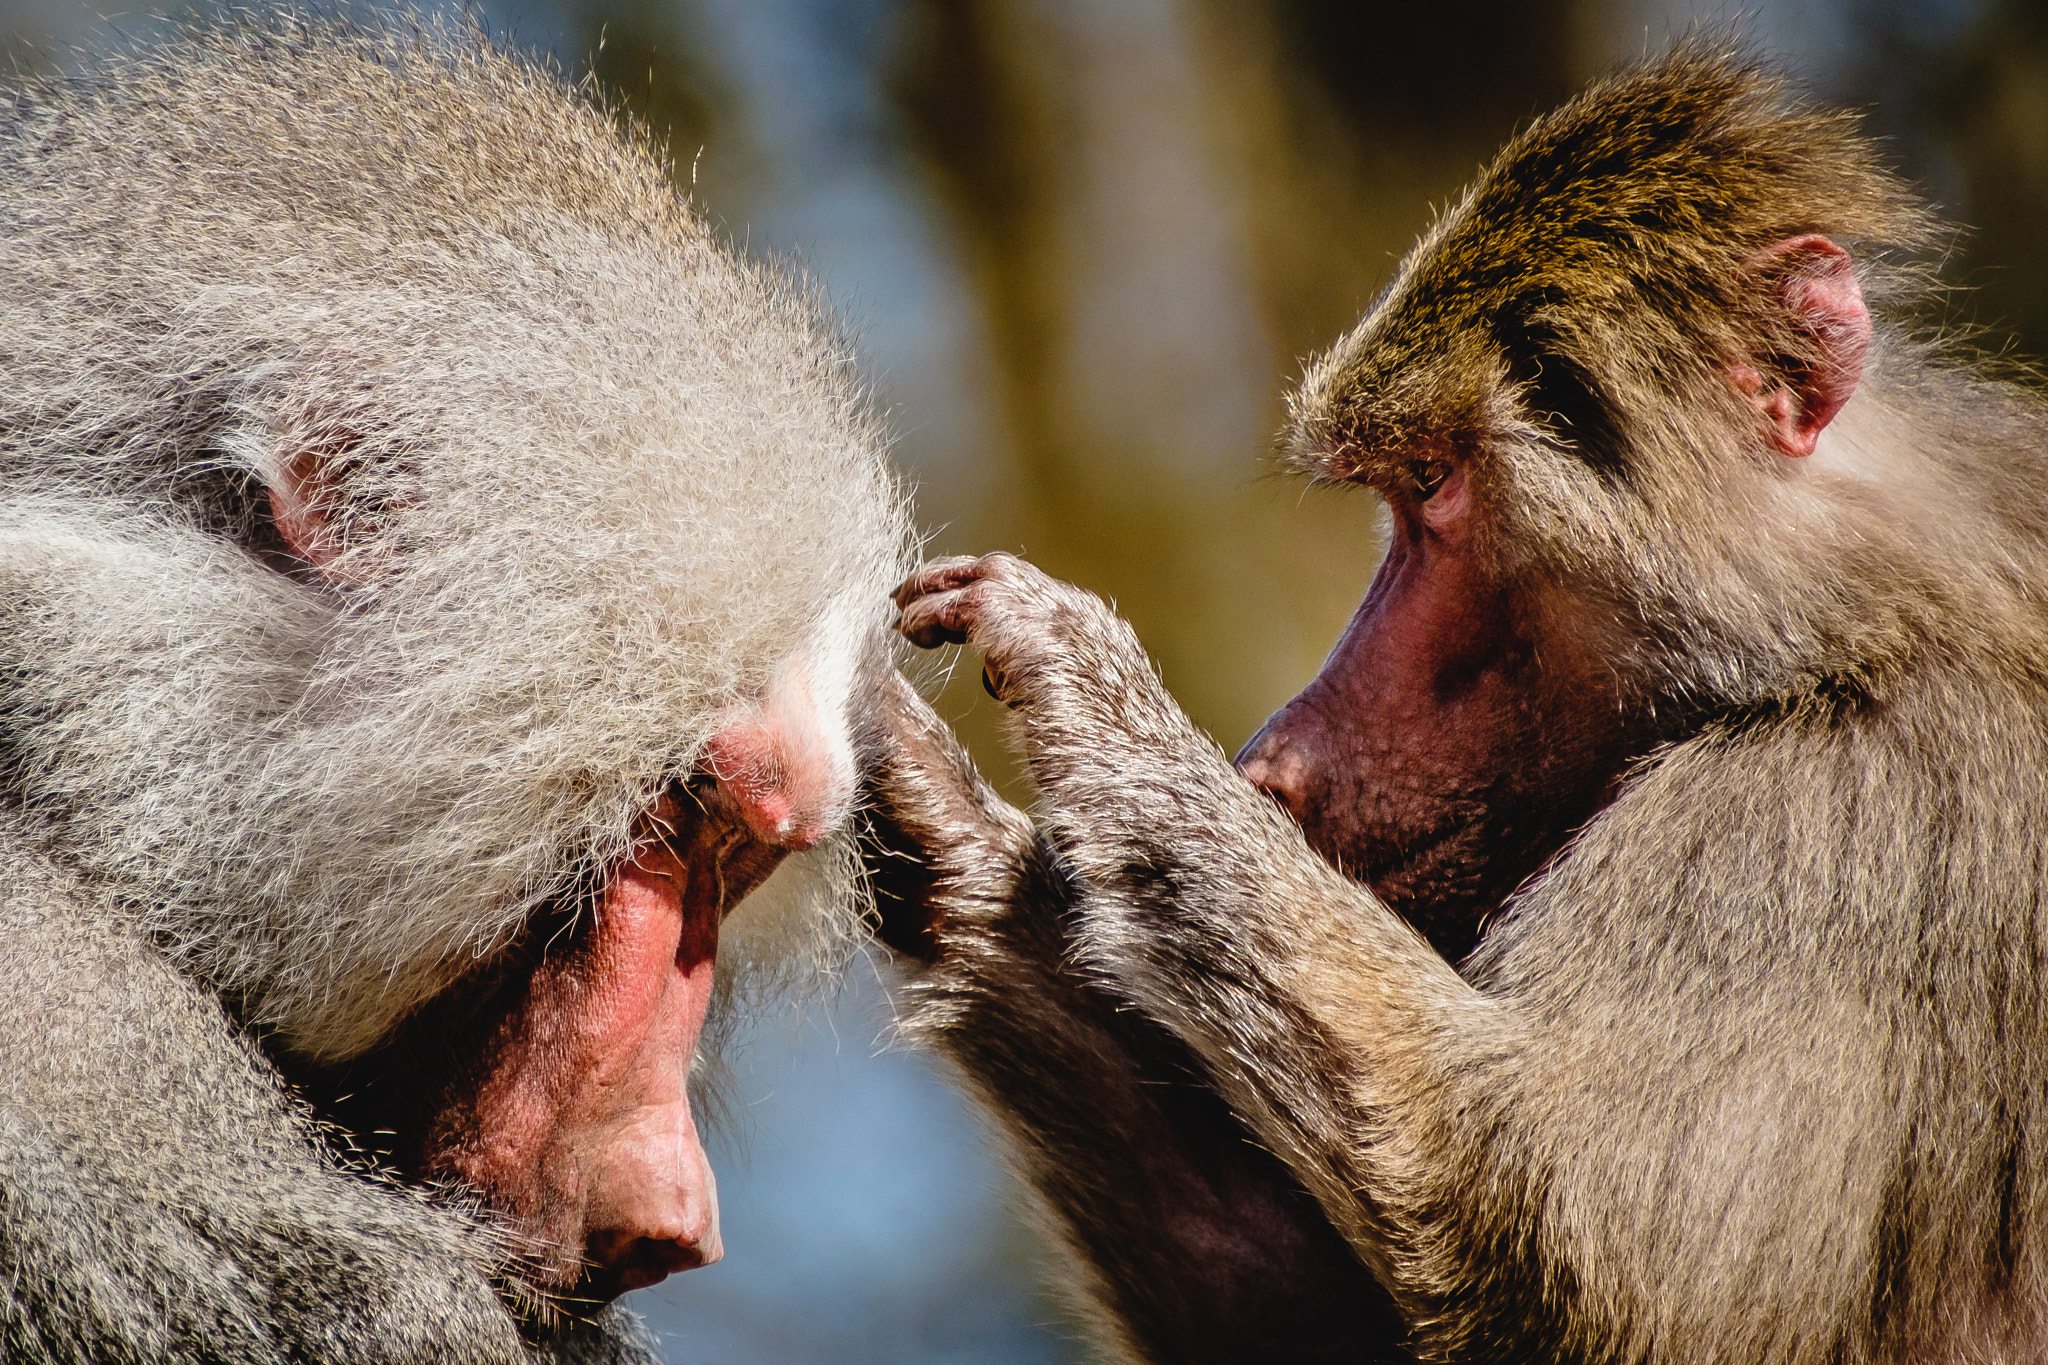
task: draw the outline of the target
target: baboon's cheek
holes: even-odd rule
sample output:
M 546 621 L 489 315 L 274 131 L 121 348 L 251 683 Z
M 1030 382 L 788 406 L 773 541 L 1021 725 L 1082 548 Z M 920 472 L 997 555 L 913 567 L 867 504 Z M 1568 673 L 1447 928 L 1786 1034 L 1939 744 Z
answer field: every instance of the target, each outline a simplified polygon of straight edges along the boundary
M 1236 757 L 1240 772 L 1285 805 L 1321 852 L 1352 867 L 1384 863 L 1388 848 L 1428 834 L 1444 821 L 1444 807 L 1487 785 L 1506 753 L 1521 700 L 1515 628 L 1501 591 L 1477 571 L 1462 545 L 1449 544 L 1418 514 L 1397 519 L 1388 552 L 1363 603 L 1314 681 L 1269 720 Z M 1455 495 L 1465 497 L 1461 477 Z
M 590 930 L 536 967 L 523 1005 L 488 1057 L 472 1123 L 460 1142 L 434 1155 L 429 1165 L 472 1185 L 535 1241 L 534 1269 L 551 1286 L 602 1301 L 721 1255 L 714 1181 L 687 1102 L 687 1076 L 711 995 L 723 886 L 715 863 L 688 867 L 666 840 L 648 839 L 603 890 Z

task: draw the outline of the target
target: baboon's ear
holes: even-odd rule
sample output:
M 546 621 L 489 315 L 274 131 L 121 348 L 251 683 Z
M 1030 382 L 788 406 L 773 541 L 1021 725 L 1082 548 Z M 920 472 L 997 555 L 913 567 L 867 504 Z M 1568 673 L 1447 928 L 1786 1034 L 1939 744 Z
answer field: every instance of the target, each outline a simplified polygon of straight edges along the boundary
M 322 481 L 323 463 L 318 453 L 308 448 L 277 451 L 276 464 L 267 481 L 273 523 L 286 548 L 301 562 L 326 574 L 345 548 L 331 514 L 332 496 Z
M 365 465 L 373 427 L 373 383 L 358 357 L 326 354 L 309 365 L 292 384 L 266 432 L 267 457 L 264 472 L 273 526 L 291 556 L 337 586 L 352 586 L 362 576 L 341 557 L 368 530 L 360 509 L 352 505 L 347 486 L 350 475 Z
M 1779 374 L 1769 381 L 1751 364 L 1732 365 L 1729 376 L 1767 423 L 1774 446 L 1787 455 L 1801 457 L 1812 454 L 1819 435 L 1852 395 L 1861 377 L 1871 337 L 1871 320 L 1847 251 L 1823 235 L 1807 234 L 1780 241 L 1753 258 L 1750 265 L 1762 287 L 1769 289 L 1801 343 L 1802 356 L 1779 363 Z

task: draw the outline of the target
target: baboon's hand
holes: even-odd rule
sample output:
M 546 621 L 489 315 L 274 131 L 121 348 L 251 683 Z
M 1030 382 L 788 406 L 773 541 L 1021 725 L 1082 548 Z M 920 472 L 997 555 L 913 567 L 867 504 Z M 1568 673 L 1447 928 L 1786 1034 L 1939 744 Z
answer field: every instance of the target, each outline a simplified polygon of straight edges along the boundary
M 1053 839 L 1072 856 L 1108 812 L 1150 799 L 1135 793 L 1131 783 L 1141 775 L 1178 793 L 1192 791 L 1212 780 L 1241 785 L 1212 742 L 1189 722 L 1161 683 L 1133 630 L 1099 598 L 1007 554 L 933 561 L 898 588 L 899 630 L 913 642 L 929 648 L 945 642 L 966 642 L 984 651 L 984 685 L 1018 716 L 1017 738 L 1042 796 L 1041 811 Z
M 954 557 L 926 563 L 897 589 L 898 630 L 919 647 L 932 648 L 947 643 L 969 643 L 984 652 L 984 685 L 994 697 L 1015 708 L 1041 701 L 1055 678 L 1092 656 L 1120 651 L 1126 631 L 1099 598 L 1049 575 L 1015 556 L 999 552 L 977 557 Z
M 890 949 L 928 961 L 937 960 L 952 920 L 1008 890 L 1014 866 L 1033 842 L 1029 820 L 990 789 L 945 723 L 900 675 L 889 675 L 873 718 L 872 757 L 862 781 L 865 862 L 877 909 L 876 935 Z

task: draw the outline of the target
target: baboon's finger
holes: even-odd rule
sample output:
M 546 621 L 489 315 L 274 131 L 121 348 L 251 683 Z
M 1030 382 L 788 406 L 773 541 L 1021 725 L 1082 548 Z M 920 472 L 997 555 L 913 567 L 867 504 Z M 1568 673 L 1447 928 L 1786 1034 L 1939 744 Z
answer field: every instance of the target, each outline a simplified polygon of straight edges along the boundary
M 892 601 L 901 608 L 916 598 L 961 587 L 979 576 L 978 572 L 984 561 L 984 557 L 966 556 L 951 556 L 924 563 L 897 587 L 892 595 Z
M 896 623 L 896 629 L 907 639 L 920 648 L 935 648 L 941 645 L 966 643 L 979 618 L 978 606 L 965 588 L 915 598 L 903 607 Z

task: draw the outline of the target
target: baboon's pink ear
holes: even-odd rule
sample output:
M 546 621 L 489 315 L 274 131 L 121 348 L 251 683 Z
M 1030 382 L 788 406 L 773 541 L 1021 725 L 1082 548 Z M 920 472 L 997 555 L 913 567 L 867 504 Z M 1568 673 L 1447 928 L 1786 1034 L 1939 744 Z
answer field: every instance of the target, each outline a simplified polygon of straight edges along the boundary
M 335 584 L 353 584 L 357 578 L 337 564 L 348 547 L 353 519 L 344 487 L 349 471 L 361 464 L 372 414 L 373 388 L 361 358 L 329 352 L 314 360 L 292 386 L 265 433 L 269 457 L 264 472 L 273 526 L 288 553 Z
M 1790 313 L 1792 324 L 1809 341 L 1808 356 L 1779 383 L 1767 385 L 1758 370 L 1744 363 L 1730 367 L 1730 377 L 1768 424 L 1774 445 L 1788 456 L 1810 456 L 1822 431 L 1852 395 L 1861 377 L 1871 338 L 1871 320 L 1847 251 L 1823 235 L 1805 234 L 1776 243 L 1753 258 L 1751 268 L 1775 293 L 1777 302 Z
M 290 553 L 306 565 L 325 572 L 344 548 L 331 516 L 332 499 L 319 451 L 304 447 L 277 450 L 274 467 L 267 482 L 273 525 Z

